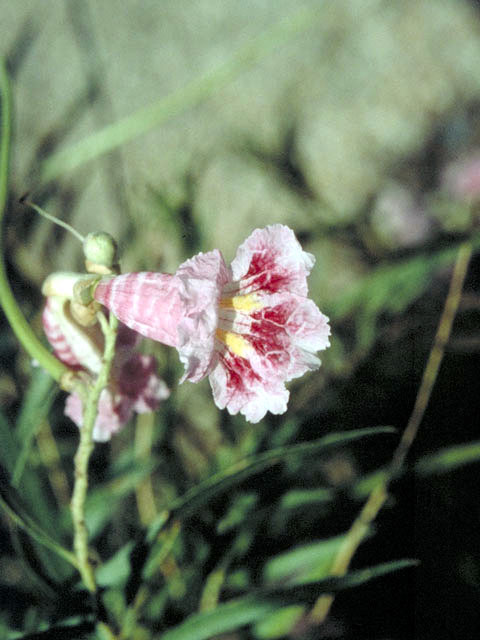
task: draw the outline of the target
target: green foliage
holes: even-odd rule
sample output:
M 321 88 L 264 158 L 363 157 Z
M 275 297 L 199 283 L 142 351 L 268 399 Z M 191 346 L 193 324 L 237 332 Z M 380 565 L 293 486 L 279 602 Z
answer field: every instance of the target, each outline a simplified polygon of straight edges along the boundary
M 18 487 L 32 446 L 34 437 L 40 428 L 43 420 L 45 420 L 48 414 L 56 392 L 54 381 L 51 378 L 43 369 L 39 368 L 33 371 L 28 390 L 24 397 L 22 408 L 17 421 L 16 430 L 17 440 L 22 443 L 13 469 L 12 480 L 13 486 Z
M 329 540 L 324 540 L 297 548 L 275 557 L 267 562 L 264 567 L 264 580 L 268 583 L 274 583 L 301 584 L 322 579 L 328 575 L 332 562 L 344 538 L 340 536 Z
M 260 621 L 290 600 L 298 602 L 304 601 L 311 603 L 322 593 L 339 592 L 343 590 L 359 586 L 373 579 L 381 577 L 395 571 L 414 566 L 417 562 L 409 560 L 403 560 L 353 572 L 342 578 L 331 578 L 314 582 L 301 589 L 297 585 L 275 589 L 263 588 L 252 591 L 246 596 L 218 606 L 214 611 L 192 615 L 183 623 L 161 635 L 163 640 L 206 640 L 217 634 L 234 630 L 240 627 Z
M 480 462 L 480 441 L 476 441 L 471 443 L 444 448 L 430 455 L 424 457 L 419 460 L 416 465 L 416 471 L 421 475 L 425 475 L 446 473 L 460 467 Z
M 185 517 L 200 509 L 210 500 L 253 475 L 257 474 L 274 465 L 302 456 L 318 455 L 323 452 L 369 436 L 395 433 L 395 429 L 388 427 L 378 427 L 376 428 L 359 429 L 354 431 L 328 435 L 316 441 L 281 447 L 241 460 L 230 467 L 214 475 L 190 490 L 184 495 L 167 507 L 168 515 L 162 512 L 156 522 L 150 527 L 149 538 L 153 539 L 164 525 L 167 517 Z
M 118 103 L 114 76 L 100 70 L 103 53 L 114 64 L 100 3 L 89 29 L 86 10 L 76 35 L 89 78 L 73 69 L 52 73 L 47 88 L 61 77 L 88 84 L 88 99 L 78 111 L 70 105 L 59 120 L 47 108 L 48 122 L 27 123 L 21 100 L 15 143 L 28 131 L 28 150 L 18 147 L 7 200 L 10 118 L 3 118 L 0 183 L 0 205 L 8 204 L 7 263 L 22 307 L 31 308 L 28 286 L 37 289 L 44 269 L 75 264 L 75 255 L 60 235 L 33 223 L 27 231 L 15 208 L 19 189 L 37 185 L 41 199 L 55 199 L 90 232 L 90 221 L 123 230 L 121 262 L 136 270 L 172 270 L 195 252 L 220 247 L 228 260 L 251 228 L 277 222 L 290 223 L 318 262 L 309 282 L 313 300 L 331 317 L 333 343 L 319 372 L 292 383 L 289 413 L 253 425 L 215 409 L 207 382 L 175 388 L 148 431 L 140 420 L 93 453 L 85 518 L 99 593 L 90 598 L 77 575 L 69 506 L 78 433 L 61 413 L 62 397 L 54 404 L 57 388 L 42 368 L 32 368 L 11 356 L 11 337 L 0 345 L 6 366 L 0 377 L 0 567 L 0 638 L 76 638 L 198 640 L 235 631 L 236 637 L 281 638 L 298 631 L 319 596 L 365 586 L 382 577 L 387 599 L 389 573 L 416 565 L 414 560 L 393 561 L 332 578 L 330 571 L 364 500 L 384 481 L 396 439 L 375 437 L 397 432 L 391 427 L 367 428 L 398 392 L 378 387 L 378 405 L 366 407 L 361 386 L 343 395 L 359 366 L 376 367 L 367 357 L 374 346 L 386 350 L 378 328 L 409 325 L 408 309 L 449 269 L 465 236 L 479 248 L 476 210 L 445 195 L 425 194 L 442 175 L 415 164 L 433 130 L 449 128 L 450 111 L 475 102 L 480 94 L 476 70 L 480 41 L 466 7 L 453 3 L 406 2 L 402 7 L 358 0 L 352 7 L 343 2 L 303 3 L 290 14 L 289 3 L 266 3 L 257 23 L 239 2 L 228 6 L 239 13 L 233 23 L 203 3 L 183 11 L 173 2 L 158 3 L 138 32 L 166 43 L 168 84 L 155 67 L 153 96 Z M 428 235 L 402 247 L 394 237 L 378 244 L 370 214 L 384 182 L 397 172 L 413 202 L 420 190 L 422 207 L 413 213 L 427 223 Z M 431 453 L 414 464 L 416 473 L 427 478 L 476 463 L 480 458 L 479 441 L 441 448 L 434 433 L 425 436 Z M 38 309 L 32 309 L 31 325 L 22 321 L 2 278 L 1 293 L 13 323 L 57 380 L 64 369 L 37 339 Z M 387 524 L 367 529 L 371 538 L 358 565 L 373 565 L 399 547 L 400 534 Z M 147 344 L 160 355 L 161 371 L 170 384 L 180 376 L 177 356 Z M 126 96 L 138 78 L 121 59 L 117 75 Z M 33 76 L 31 67 L 13 74 L 18 97 L 29 95 L 21 83 Z M 392 508 L 411 499 L 395 484 L 386 508 Z M 224 56 L 225 43 L 243 33 L 255 35 Z M 33 152 L 38 180 L 18 169 Z M 405 388 L 414 386 L 411 369 L 398 372 Z M 440 165 L 453 150 L 446 145 L 433 154 Z M 348 462 L 348 480 L 336 478 L 343 460 Z M 480 561 L 473 556 L 471 574 L 474 584 Z M 2 117 L 10 109 L 2 89 Z M 99 50 L 95 47 L 96 32 L 105 34 Z M 455 29 L 462 38 L 444 38 Z M 46 93 L 34 83 L 40 101 Z M 467 136 L 479 139 L 473 125 Z M 74 95 L 62 85 L 62 96 Z M 431 50 L 442 53 L 432 62 Z
M 339 296 L 333 304 L 332 309 L 333 316 L 339 319 L 349 316 L 355 317 L 357 340 L 357 348 L 361 351 L 367 351 L 374 343 L 378 327 L 378 319 L 383 314 L 395 315 L 401 313 L 423 293 L 430 282 L 435 271 L 441 267 L 451 264 L 459 247 L 452 246 L 432 254 L 418 256 L 396 263 L 377 267 L 371 274 L 357 282 Z

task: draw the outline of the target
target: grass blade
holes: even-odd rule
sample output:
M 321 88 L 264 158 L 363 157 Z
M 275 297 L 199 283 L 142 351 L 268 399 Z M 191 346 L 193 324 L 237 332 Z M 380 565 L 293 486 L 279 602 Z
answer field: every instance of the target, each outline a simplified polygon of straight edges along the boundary
M 395 433 L 395 429 L 389 426 L 354 430 L 345 432 L 330 434 L 314 441 L 281 447 L 253 456 L 248 457 L 207 479 L 194 487 L 167 507 L 168 517 L 184 517 L 203 507 L 208 501 L 248 478 L 276 464 L 281 463 L 298 456 L 316 455 L 321 452 L 356 441 L 363 438 L 378 435 Z M 165 524 L 166 514 L 164 510 L 149 529 L 148 539 L 153 540 L 161 527 Z
M 416 467 L 416 471 L 421 475 L 428 475 L 436 473 L 445 473 L 458 467 L 477 462 L 480 462 L 480 441 L 476 441 L 471 443 L 459 445 L 442 449 L 433 454 L 424 457 L 417 462 Z
M 294 603 L 313 603 L 319 594 L 336 592 L 359 586 L 373 579 L 417 564 L 417 561 L 407 559 L 382 564 L 366 569 L 355 571 L 343 577 L 331 578 L 302 586 L 296 585 L 276 589 L 260 588 L 245 596 L 220 605 L 212 611 L 192 615 L 179 625 L 159 636 L 155 636 L 156 640 L 207 640 L 218 634 L 234 631 L 240 627 L 259 621 L 280 607 Z
M 49 411 L 56 392 L 56 386 L 51 378 L 43 369 L 35 368 L 33 372 L 29 388 L 25 396 L 17 423 L 16 431 L 18 441 L 22 443 L 15 464 L 12 476 L 12 486 L 18 487 L 30 453 L 33 440 L 44 419 L 45 419 Z
M 0 508 L 12 523 L 22 529 L 34 540 L 54 552 L 75 567 L 77 566 L 75 556 L 47 534 L 32 518 L 25 513 L 21 506 L 21 501 L 15 490 L 4 482 L 1 486 L 2 493 L 0 495 Z
M 219 89 L 233 80 L 243 71 L 281 44 L 314 24 L 314 18 L 319 15 L 318 9 L 305 7 L 281 20 L 266 30 L 221 66 L 194 80 L 182 89 L 161 99 L 156 103 L 140 110 L 124 118 L 85 138 L 72 147 L 61 150 L 48 158 L 43 165 L 42 181 L 47 182 L 105 153 L 114 149 L 146 132 L 185 110 L 202 102 Z
M 0 449 L 0 464 L 6 469 L 9 474 L 12 473 L 18 453 L 18 444 L 15 437 L 14 432 L 9 422 L 2 412 L 0 410 L 0 440 L 1 444 Z

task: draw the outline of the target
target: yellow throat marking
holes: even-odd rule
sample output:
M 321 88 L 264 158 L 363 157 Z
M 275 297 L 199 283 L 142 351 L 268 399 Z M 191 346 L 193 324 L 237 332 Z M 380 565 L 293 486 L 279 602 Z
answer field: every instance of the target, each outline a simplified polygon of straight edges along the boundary
M 220 308 L 237 310 L 236 311 L 248 313 L 262 308 L 262 303 L 258 300 L 258 296 L 253 293 L 251 294 L 241 295 L 228 298 L 221 298 L 219 304 Z
M 221 298 L 219 304 L 220 308 L 227 310 L 233 310 L 241 313 L 248 314 L 262 308 L 263 304 L 255 293 L 242 295 Z M 216 338 L 224 343 L 233 354 L 240 357 L 246 357 L 251 348 L 249 342 L 241 335 L 230 331 L 226 331 L 220 328 L 216 330 Z
M 250 347 L 248 341 L 238 334 L 229 331 L 225 331 L 221 329 L 216 329 L 216 337 L 227 346 L 228 349 L 235 355 L 240 357 L 244 357 L 248 351 Z

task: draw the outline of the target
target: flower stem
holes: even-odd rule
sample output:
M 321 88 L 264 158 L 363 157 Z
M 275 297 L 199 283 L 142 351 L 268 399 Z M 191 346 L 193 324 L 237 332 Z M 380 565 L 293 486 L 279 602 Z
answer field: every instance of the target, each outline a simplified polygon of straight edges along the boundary
M 29 354 L 34 359 L 58 382 L 64 387 L 71 387 L 74 381 L 68 377 L 70 370 L 46 349 L 31 328 L 20 309 L 14 297 L 7 279 L 4 261 L 0 256 L 0 303 L 11 326 L 18 339 Z M 11 98 L 10 83 L 4 61 L 0 59 L 0 77 L 1 111 L 2 116 L 1 123 L 0 158 L 0 245 L 3 245 L 2 222 L 7 200 L 11 129 Z
M 101 369 L 96 380 L 86 391 L 86 396 L 84 402 L 83 425 L 80 431 L 80 443 L 74 459 L 75 471 L 75 481 L 71 504 L 74 532 L 74 550 L 81 576 L 86 587 L 93 594 L 96 590 L 96 583 L 93 569 L 88 556 L 88 532 L 85 521 L 85 503 L 88 486 L 88 464 L 94 446 L 93 439 L 93 431 L 97 415 L 98 403 L 101 392 L 107 386 L 114 355 L 118 321 L 112 313 L 108 322 L 103 314 L 99 312 L 98 317 L 101 324 L 105 339 L 104 352 Z
M 400 471 L 420 426 L 432 392 L 452 329 L 455 317 L 460 301 L 464 282 L 472 252 L 472 243 L 465 243 L 460 246 L 454 267 L 447 296 L 439 323 L 412 412 L 388 469 L 379 482 L 372 490 L 366 502 L 347 533 L 333 563 L 329 575 L 336 576 L 344 576 L 356 551 L 368 533 L 371 525 L 388 498 L 388 487 L 390 482 Z M 309 615 L 310 622 L 317 625 L 322 624 L 327 617 L 335 597 L 330 594 L 319 596 Z

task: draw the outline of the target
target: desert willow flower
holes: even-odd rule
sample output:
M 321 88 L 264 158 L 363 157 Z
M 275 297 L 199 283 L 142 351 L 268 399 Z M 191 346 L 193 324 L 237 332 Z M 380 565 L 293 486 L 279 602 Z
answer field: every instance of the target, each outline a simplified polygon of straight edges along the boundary
M 121 322 L 142 335 L 176 348 L 186 371 L 182 379 L 197 382 L 208 375 L 216 405 L 234 414 L 241 412 L 250 422 L 258 422 L 267 413 L 280 414 L 286 411 L 289 394 L 284 383 L 320 366 L 316 351 L 328 348 L 330 331 L 328 320 L 308 297 L 307 277 L 314 263 L 314 256 L 303 251 L 292 230 L 283 225 L 278 224 L 255 230 L 239 248 L 231 266 L 227 267 L 219 250 L 198 254 L 181 265 L 174 275 L 154 272 L 133 273 L 102 279 L 95 288 L 94 297 L 118 317 Z

